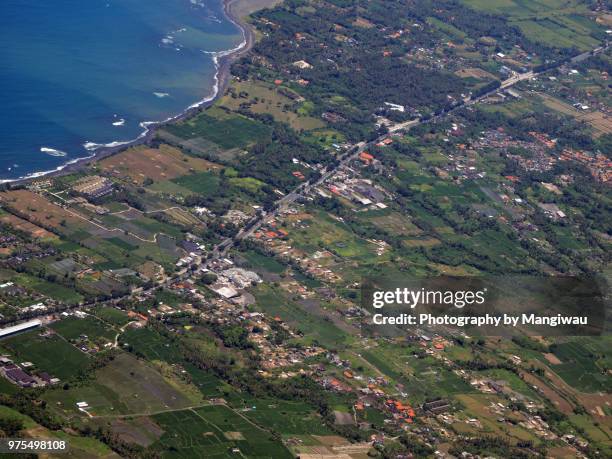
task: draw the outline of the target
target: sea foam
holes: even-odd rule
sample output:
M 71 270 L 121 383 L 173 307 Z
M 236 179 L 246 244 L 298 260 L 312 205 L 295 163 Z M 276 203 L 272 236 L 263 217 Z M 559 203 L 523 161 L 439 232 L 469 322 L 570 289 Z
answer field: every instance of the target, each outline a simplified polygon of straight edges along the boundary
M 40 150 L 43 153 L 47 154 L 51 156 L 59 157 L 63 157 L 67 156 L 67 153 L 63 151 L 47 147 L 41 147 Z

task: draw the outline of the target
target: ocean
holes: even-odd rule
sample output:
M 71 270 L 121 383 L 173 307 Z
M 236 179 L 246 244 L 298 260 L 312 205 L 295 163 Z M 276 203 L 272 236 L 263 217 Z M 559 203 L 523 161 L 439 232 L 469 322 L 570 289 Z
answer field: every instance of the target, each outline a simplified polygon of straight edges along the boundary
M 113 145 L 134 139 L 143 133 L 147 122 L 164 120 L 177 115 L 195 103 L 213 95 L 216 85 L 215 54 L 239 46 L 243 39 L 240 29 L 225 16 L 221 0 L 1 0 L 0 5 L 0 182 L 30 176 L 57 169 L 68 163 L 91 155 L 100 145 Z

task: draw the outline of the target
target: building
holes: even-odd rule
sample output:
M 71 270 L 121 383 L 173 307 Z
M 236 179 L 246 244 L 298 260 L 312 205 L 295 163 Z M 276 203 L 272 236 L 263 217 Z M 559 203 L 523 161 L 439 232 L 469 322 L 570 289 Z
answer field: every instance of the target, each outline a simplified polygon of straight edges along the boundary
M 450 406 L 449 402 L 445 399 L 437 399 L 423 404 L 423 410 L 430 412 L 434 414 L 438 414 L 448 410 Z
M 32 387 L 36 385 L 36 380 L 16 365 L 15 364 L 11 364 L 4 367 L 4 373 L 7 378 L 16 384 L 22 387 Z
M 33 320 L 16 325 L 0 329 L 0 339 L 33 329 L 41 326 L 42 322 L 39 320 Z
M 113 183 L 107 178 L 95 175 L 82 178 L 76 182 L 72 189 L 77 193 L 81 194 L 89 198 L 98 198 L 107 195 L 113 191 Z

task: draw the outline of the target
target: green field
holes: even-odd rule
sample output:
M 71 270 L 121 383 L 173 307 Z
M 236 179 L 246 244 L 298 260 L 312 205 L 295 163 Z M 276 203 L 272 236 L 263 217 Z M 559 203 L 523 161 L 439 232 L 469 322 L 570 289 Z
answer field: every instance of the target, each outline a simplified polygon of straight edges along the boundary
M 290 237 L 296 247 L 300 248 L 308 252 L 313 252 L 325 248 L 335 253 L 344 258 L 348 258 L 359 259 L 365 262 L 376 259 L 375 251 L 373 245 L 357 236 L 347 227 L 331 218 L 326 212 L 318 212 L 312 219 L 308 220 L 308 227 L 296 231 L 290 232 Z
M 28 438 L 45 439 L 58 439 L 67 441 L 69 444 L 69 451 L 60 456 L 70 458 L 101 458 L 99 457 L 112 458 L 119 457 L 106 445 L 97 439 L 90 437 L 80 437 L 75 435 L 71 435 L 61 430 L 55 431 L 49 430 L 39 425 L 31 418 L 11 408 L 4 406 L 0 406 L 0 417 L 5 418 L 17 419 L 22 422 Z
M 249 411 L 245 412 L 246 416 L 258 424 L 270 428 L 283 435 L 333 435 L 333 433 L 323 422 L 321 418 L 314 410 L 314 408 L 303 402 L 259 399 L 255 399 Z
M 269 272 L 279 274 L 285 271 L 286 267 L 277 261 L 271 256 L 266 256 L 252 250 L 240 253 L 240 256 L 246 260 L 248 266 L 253 269 L 262 269 Z
M 41 331 L 32 331 L 2 341 L 2 345 L 8 348 L 19 361 L 29 361 L 34 363 L 39 370 L 45 371 L 52 375 L 64 380 L 70 379 L 86 369 L 89 363 L 88 356 L 61 338 L 54 336 L 46 338 L 38 336 Z
M 577 0 L 461 0 L 467 5 L 476 10 L 501 15 L 507 18 L 510 23 L 518 27 L 528 39 L 553 47 L 577 48 L 583 50 L 594 48 L 598 43 L 599 39 L 604 30 L 588 17 L 589 12 L 584 2 Z
M 154 421 L 164 429 L 164 434 L 152 447 L 164 451 L 163 457 L 180 458 L 206 457 L 211 458 L 227 458 L 244 456 L 249 457 L 279 459 L 292 457 L 288 450 L 277 440 L 271 439 L 271 434 L 259 428 L 248 420 L 225 406 L 211 406 L 197 409 L 159 414 L 153 417 Z M 233 448 L 238 448 L 239 453 L 232 453 Z
M 94 314 L 102 320 L 112 325 L 118 326 L 122 326 L 126 324 L 131 320 L 126 313 L 122 311 L 115 308 L 109 307 L 99 307 L 95 309 Z
M 612 381 L 598 365 L 597 359 L 594 352 L 579 342 L 572 341 L 563 343 L 555 345 L 552 352 L 563 362 L 559 365 L 550 365 L 550 368 L 562 378 L 567 383 L 579 391 L 591 393 L 601 391 L 608 392 L 612 391 Z
M 54 299 L 67 304 L 77 304 L 84 300 L 83 296 L 73 289 L 68 288 L 56 283 L 52 283 L 27 274 L 21 273 L 16 276 L 13 280 L 17 283 L 40 293 Z
M 257 306 L 265 313 L 272 317 L 279 316 L 282 320 L 287 322 L 296 329 L 304 334 L 306 340 L 311 342 L 315 341 L 327 346 L 334 347 L 348 343 L 348 335 L 331 322 L 326 320 L 322 317 L 306 312 L 301 306 L 287 298 L 281 290 L 265 285 L 261 285 L 253 292 L 256 298 Z
M 165 338 L 156 332 L 147 328 L 141 328 L 139 329 L 129 329 L 121 336 L 121 341 L 129 344 L 137 355 L 141 355 L 148 360 L 154 361 L 158 360 L 172 363 L 181 362 L 183 358 L 181 354 L 172 343 L 171 341 Z
M 220 182 L 219 176 L 213 172 L 208 171 L 200 173 L 182 176 L 172 180 L 173 182 L 181 187 L 185 188 L 196 194 L 211 195 L 217 192 Z
M 80 401 L 85 401 L 90 405 L 89 412 L 96 415 L 147 413 L 170 409 L 181 409 L 202 401 L 190 397 L 195 391 L 188 385 L 172 380 L 167 380 L 151 365 L 139 360 L 132 356 L 124 353 L 119 355 L 106 366 L 96 371 L 95 378 L 87 383 L 73 388 L 69 392 L 59 389 L 51 391 L 44 396 L 46 400 L 67 416 L 72 416 L 78 413 L 76 403 Z
M 82 335 L 86 335 L 90 340 L 95 341 L 99 340 L 108 342 L 113 340 L 117 332 L 96 318 L 89 316 L 82 319 L 75 317 L 70 317 L 52 324 L 51 328 L 68 340 L 73 340 L 77 339 Z
M 269 135 L 269 128 L 258 122 L 241 115 L 226 112 L 219 109 L 211 109 L 192 119 L 176 124 L 167 127 L 167 131 L 171 134 L 183 139 L 203 138 L 216 144 L 225 149 L 243 148 L 264 138 Z

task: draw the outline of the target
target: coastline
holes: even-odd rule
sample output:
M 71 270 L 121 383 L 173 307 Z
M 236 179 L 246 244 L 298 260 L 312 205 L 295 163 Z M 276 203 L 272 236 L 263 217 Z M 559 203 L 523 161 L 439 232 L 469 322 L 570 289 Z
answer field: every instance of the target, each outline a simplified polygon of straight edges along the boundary
M 141 122 L 143 132 L 136 138 L 126 141 L 118 141 L 96 147 L 90 155 L 68 161 L 54 169 L 46 171 L 36 171 L 18 179 L 0 180 L 0 185 L 9 188 L 21 186 L 41 178 L 50 178 L 69 174 L 82 169 L 100 160 L 121 152 L 134 146 L 148 144 L 154 137 L 158 129 L 172 123 L 193 117 L 212 105 L 217 99 L 223 95 L 229 83 L 231 76 L 230 67 L 233 62 L 250 51 L 255 39 L 253 28 L 247 23 L 243 21 L 240 12 L 241 7 L 245 7 L 249 0 L 223 0 L 223 11 L 227 19 L 237 27 L 242 35 L 242 42 L 235 47 L 224 51 L 210 52 L 216 69 L 211 93 L 200 100 L 194 103 L 178 114 L 161 121 Z M 277 3 L 276 1 L 267 1 L 271 5 Z

